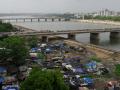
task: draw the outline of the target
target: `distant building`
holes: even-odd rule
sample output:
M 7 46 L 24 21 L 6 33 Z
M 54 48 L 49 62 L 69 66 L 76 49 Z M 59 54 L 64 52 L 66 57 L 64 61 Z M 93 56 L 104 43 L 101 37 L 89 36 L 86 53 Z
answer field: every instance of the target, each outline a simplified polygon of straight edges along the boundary
M 75 13 L 74 16 L 74 18 L 79 19 L 81 18 L 81 14 L 79 13 Z
M 95 15 L 104 16 L 117 16 L 117 12 L 108 10 L 109 9 L 104 9 L 106 10 L 102 10 L 96 13 L 98 14 Z
M 117 16 L 120 16 L 120 12 L 117 12 Z
M 67 18 L 69 19 L 74 18 L 74 14 L 70 13 L 64 13 L 62 16 L 62 17 Z
M 96 12 L 90 14 L 92 15 L 95 16 L 120 16 L 120 12 L 117 12 L 106 9 Z

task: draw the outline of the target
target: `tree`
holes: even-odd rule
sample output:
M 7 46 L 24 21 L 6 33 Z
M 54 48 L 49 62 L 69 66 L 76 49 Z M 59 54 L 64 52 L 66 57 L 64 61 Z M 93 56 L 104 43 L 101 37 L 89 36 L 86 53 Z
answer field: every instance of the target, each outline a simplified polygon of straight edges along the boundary
M 120 76 L 120 64 L 116 64 L 118 65 L 115 65 L 115 74 L 118 76 Z
M 38 41 L 37 37 L 34 36 L 28 39 L 28 43 L 31 48 L 37 47 L 37 41 Z
M 4 43 L 2 44 L 3 48 L 7 49 L 5 50 L 9 49 L 10 51 L 10 53 L 8 54 L 10 54 L 8 58 L 10 59 L 10 63 L 14 65 L 18 66 L 24 63 L 25 63 L 25 61 L 27 54 L 27 50 L 24 39 L 16 36 L 15 37 L 11 37 L 5 38 L 2 42 Z M 7 58 L 6 60 L 3 62 L 6 62 Z
M 100 58 L 99 58 L 96 56 L 92 56 L 91 55 L 90 60 L 98 62 L 101 62 Z
M 62 77 L 62 75 L 59 71 L 53 70 L 44 70 L 44 71 L 40 69 L 33 69 L 32 72 L 31 72 L 29 77 L 23 82 L 22 83 L 20 89 L 21 90 L 69 90 L 67 86 L 66 86 Z
M 14 27 L 9 23 L 4 23 L 0 21 L 0 32 L 8 32 L 15 31 Z
M 10 57 L 11 51 L 10 49 L 2 48 L 0 50 L 0 62 L 3 63 L 7 63 L 7 61 Z

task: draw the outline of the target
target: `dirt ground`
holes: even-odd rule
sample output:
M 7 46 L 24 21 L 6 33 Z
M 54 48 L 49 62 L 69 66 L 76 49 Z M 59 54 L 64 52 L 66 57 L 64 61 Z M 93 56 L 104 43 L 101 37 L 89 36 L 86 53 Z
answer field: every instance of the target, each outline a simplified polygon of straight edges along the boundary
M 84 47 L 88 50 L 94 52 L 97 56 L 99 58 L 104 59 L 108 59 L 108 60 L 112 58 L 115 59 L 120 59 L 120 54 L 117 55 L 117 53 L 115 56 L 114 52 L 101 48 L 97 47 L 94 45 L 86 45 L 76 41 L 68 40 L 64 40 L 64 42 L 72 46 L 80 46 Z

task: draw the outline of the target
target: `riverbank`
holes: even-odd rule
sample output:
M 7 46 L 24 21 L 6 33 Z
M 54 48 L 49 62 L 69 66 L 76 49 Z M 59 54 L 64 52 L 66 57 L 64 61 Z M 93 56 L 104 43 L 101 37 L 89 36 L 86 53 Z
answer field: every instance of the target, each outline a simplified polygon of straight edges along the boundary
M 81 46 L 86 48 L 86 49 L 91 51 L 95 53 L 97 56 L 98 57 L 102 59 L 112 59 L 119 60 L 120 56 L 120 52 L 117 52 L 113 50 L 109 50 L 96 45 L 88 44 L 84 44 L 76 41 L 68 40 L 64 40 L 65 42 L 66 43 L 73 46 Z
M 105 20 L 93 20 L 89 19 L 91 20 L 75 20 L 75 21 L 83 23 L 87 23 L 100 24 L 113 25 L 120 26 L 120 22 L 115 21 L 117 22 L 113 21 Z
M 29 28 L 28 28 L 18 25 L 14 25 L 12 26 L 18 29 L 16 30 L 19 30 L 21 32 L 33 32 L 37 31 Z

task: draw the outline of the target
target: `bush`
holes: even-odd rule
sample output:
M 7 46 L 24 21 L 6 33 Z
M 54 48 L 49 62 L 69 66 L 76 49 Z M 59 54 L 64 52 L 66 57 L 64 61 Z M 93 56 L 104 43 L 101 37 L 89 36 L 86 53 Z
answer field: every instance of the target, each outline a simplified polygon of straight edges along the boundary
M 98 20 L 111 20 L 111 21 L 120 21 L 120 16 L 96 16 L 96 17 L 94 17 L 93 19 L 98 19 Z M 92 19 L 92 18 L 91 18 Z
M 22 83 L 20 89 L 21 90 L 69 90 L 67 86 L 66 86 L 62 77 L 63 77 L 61 73 L 59 71 L 55 70 L 44 70 L 44 71 L 40 69 L 36 68 L 38 69 L 33 69 L 32 72 L 31 72 L 29 77 L 23 82 Z
M 4 23 L 0 22 L 0 32 L 10 32 L 14 31 L 14 27 L 9 23 Z
M 120 76 L 120 64 L 116 64 L 118 65 L 115 65 L 115 74 L 118 76 Z
M 91 58 L 90 56 L 90 60 L 98 62 L 102 62 L 101 61 L 97 56 L 92 56 Z

